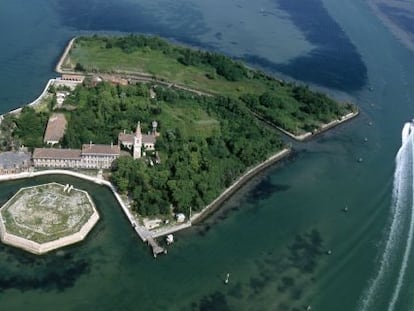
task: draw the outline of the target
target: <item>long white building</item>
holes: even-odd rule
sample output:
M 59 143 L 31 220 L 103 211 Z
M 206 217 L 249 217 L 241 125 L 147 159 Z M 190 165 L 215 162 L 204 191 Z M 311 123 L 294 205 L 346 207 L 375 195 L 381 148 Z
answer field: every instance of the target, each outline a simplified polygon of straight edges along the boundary
M 96 169 L 107 169 L 111 168 L 112 162 L 120 156 L 120 147 L 117 145 L 102 145 L 89 143 L 91 144 L 84 144 L 81 149 L 65 149 L 43 148 L 35 148 L 33 155 L 33 163 L 35 167 L 56 168 L 73 168 Z
M 111 168 L 113 161 L 119 157 L 121 152 L 120 145 L 132 151 L 134 160 L 141 158 L 144 151 L 151 151 L 155 150 L 155 145 L 157 134 L 157 122 L 153 120 L 152 124 L 153 130 L 147 134 L 142 134 L 140 122 L 138 122 L 135 133 L 126 133 L 126 131 L 121 132 L 118 137 L 118 145 L 84 144 L 81 149 L 38 148 L 35 148 L 33 155 L 33 163 L 35 167 L 54 168 L 71 168 L 94 169 L 107 169 Z M 60 135 L 63 136 L 66 123 L 59 119 L 60 131 Z M 54 133 L 58 131 L 48 131 Z M 55 140 L 59 141 L 61 137 L 60 138 Z

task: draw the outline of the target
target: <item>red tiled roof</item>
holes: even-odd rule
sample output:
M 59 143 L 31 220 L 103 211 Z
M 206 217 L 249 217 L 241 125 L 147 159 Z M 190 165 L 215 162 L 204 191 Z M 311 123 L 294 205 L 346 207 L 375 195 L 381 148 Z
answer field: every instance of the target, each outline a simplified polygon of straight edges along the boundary
M 82 155 L 94 155 L 98 154 L 101 155 L 119 155 L 120 153 L 120 149 L 118 145 L 111 145 L 91 144 L 84 144 L 82 147 Z
M 146 134 L 142 135 L 142 141 L 145 145 L 145 143 L 150 143 L 155 144 L 156 140 L 156 137 L 153 135 L 144 135 Z
M 129 134 L 121 132 L 122 133 L 119 133 L 118 137 L 118 141 L 122 143 L 122 142 L 125 143 L 131 143 L 131 145 L 134 141 L 134 136 L 136 135 L 129 133 Z
M 33 154 L 33 159 L 75 159 L 77 160 L 81 158 L 81 150 L 79 149 L 65 149 L 43 148 L 35 148 Z
M 64 114 L 54 114 L 49 118 L 48 122 L 44 136 L 44 142 L 53 141 L 58 141 L 63 138 L 67 123 L 66 119 Z

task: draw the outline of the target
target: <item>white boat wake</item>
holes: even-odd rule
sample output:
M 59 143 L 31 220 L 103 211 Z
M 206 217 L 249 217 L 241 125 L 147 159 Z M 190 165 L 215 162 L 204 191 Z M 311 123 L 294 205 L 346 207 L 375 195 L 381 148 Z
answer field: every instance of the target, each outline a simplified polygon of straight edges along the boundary
M 413 206 L 414 184 L 413 180 L 414 174 L 414 122 L 405 123 L 402 133 L 402 145 L 397 155 L 392 197 L 392 220 L 385 245 L 379 268 L 375 276 L 370 283 L 363 297 L 359 310 L 363 311 L 380 310 L 394 311 L 404 282 L 404 278 L 407 268 L 409 258 L 412 248 L 414 229 L 414 204 Z M 402 259 L 395 253 L 402 246 L 404 247 Z M 385 296 L 389 297 L 386 304 L 389 304 L 385 310 L 383 300 Z M 391 270 L 399 267 L 398 276 L 395 278 L 395 270 Z M 407 220 L 408 222 L 408 233 L 407 230 Z

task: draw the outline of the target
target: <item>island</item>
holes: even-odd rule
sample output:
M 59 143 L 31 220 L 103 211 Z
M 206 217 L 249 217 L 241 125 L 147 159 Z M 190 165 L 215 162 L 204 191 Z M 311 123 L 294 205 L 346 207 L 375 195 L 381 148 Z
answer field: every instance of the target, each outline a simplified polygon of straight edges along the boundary
M 62 247 L 82 241 L 97 222 L 99 219 L 99 215 L 88 193 L 75 188 L 71 184 L 63 185 L 56 183 L 51 183 L 32 187 L 21 188 L 15 195 L 0 208 L 0 236 L 2 241 L 7 244 L 18 247 L 35 254 L 43 254 Z
M 157 37 L 130 35 L 121 37 L 113 36 L 79 37 L 71 40 L 57 66 L 57 70 L 63 76 L 49 82 L 41 97 L 32 104 L 2 116 L 0 145 L 4 153 L 0 155 L 0 166 L 16 159 L 24 159 L 9 170 L 3 166 L 3 174 L 9 175 L 29 171 L 32 176 L 38 171 L 62 169 L 76 172 L 77 176 L 95 175 L 94 179 L 111 187 L 136 232 L 153 247 L 154 255 L 165 251 L 156 244 L 156 238 L 190 226 L 218 206 L 245 182 L 260 171 L 291 152 L 289 145 L 282 137 L 281 132 L 297 140 L 307 139 L 331 127 L 351 119 L 359 113 L 357 107 L 350 103 L 340 103 L 303 85 L 281 81 L 221 54 L 175 45 Z M 32 164 L 27 164 L 27 156 L 14 157 L 10 153 L 31 153 Z

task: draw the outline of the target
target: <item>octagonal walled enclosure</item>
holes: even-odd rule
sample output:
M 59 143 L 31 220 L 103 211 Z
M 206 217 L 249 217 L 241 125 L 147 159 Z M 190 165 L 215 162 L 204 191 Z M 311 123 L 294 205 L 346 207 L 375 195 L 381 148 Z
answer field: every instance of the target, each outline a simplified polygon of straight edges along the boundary
M 83 240 L 98 221 L 99 215 L 95 206 L 89 194 L 85 191 L 74 188 L 70 185 L 64 185 L 56 183 L 49 183 L 36 186 L 22 188 L 0 208 L 0 237 L 2 242 L 25 250 L 35 254 L 42 254 Z

